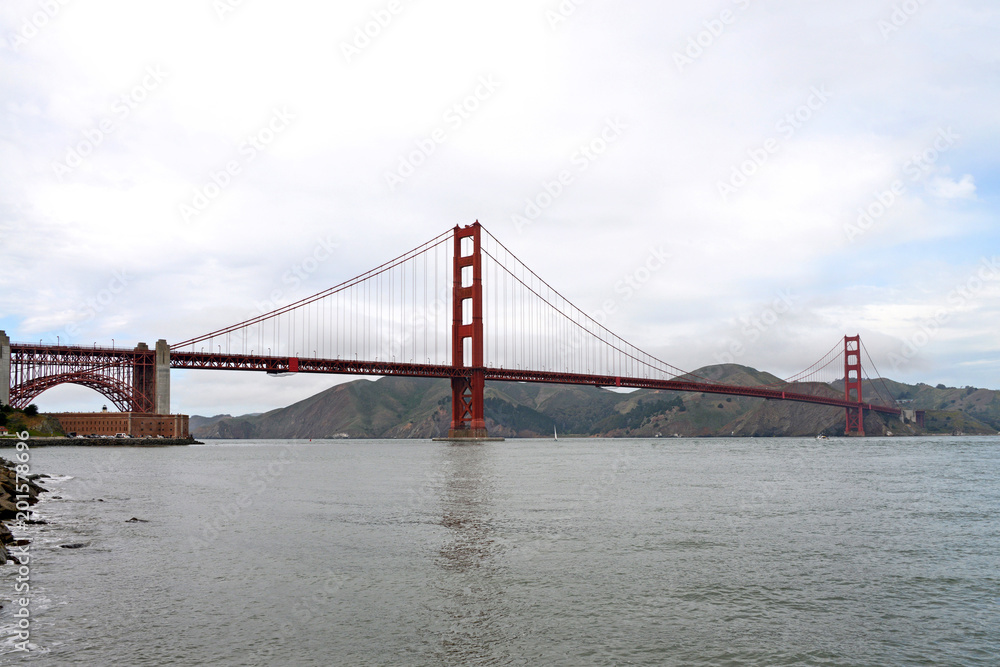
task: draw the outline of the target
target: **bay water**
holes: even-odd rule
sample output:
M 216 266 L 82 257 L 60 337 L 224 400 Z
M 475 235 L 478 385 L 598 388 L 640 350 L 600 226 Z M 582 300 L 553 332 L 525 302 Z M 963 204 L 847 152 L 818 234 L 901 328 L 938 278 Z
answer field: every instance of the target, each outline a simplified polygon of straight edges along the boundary
M 927 438 L 514 440 L 476 445 L 401 440 L 217 441 L 186 447 L 55 447 L 31 449 L 30 471 L 53 475 L 34 513 L 46 524 L 30 526 L 30 651 L 17 651 L 17 565 L 0 565 L 0 665 L 997 665 L 1000 658 L 1000 437 Z

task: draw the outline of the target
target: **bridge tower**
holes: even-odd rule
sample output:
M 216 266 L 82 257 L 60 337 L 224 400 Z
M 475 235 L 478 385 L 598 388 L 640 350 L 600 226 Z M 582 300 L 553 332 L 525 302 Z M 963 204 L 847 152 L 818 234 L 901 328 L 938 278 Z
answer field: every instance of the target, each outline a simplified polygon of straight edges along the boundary
M 154 358 L 146 343 L 141 342 L 134 348 L 134 353 L 127 361 L 131 366 L 132 399 L 128 411 L 143 413 L 152 412 L 155 404 L 155 395 L 156 389 L 155 385 Z
M 864 416 L 862 403 L 862 382 L 860 348 L 860 335 L 850 337 L 846 335 L 844 339 L 845 345 L 844 361 L 845 367 L 845 400 L 859 403 L 858 407 L 846 407 L 846 435 L 853 435 L 864 436 Z
M 156 344 L 155 348 L 153 385 L 155 389 L 153 393 L 154 397 L 153 411 L 157 414 L 170 414 L 170 348 L 165 339 L 159 339 Z
M 0 330 L 0 405 L 10 405 L 11 366 L 11 355 L 10 340 L 5 331 Z
M 454 230 L 453 285 L 452 363 L 455 373 L 451 378 L 452 396 L 452 418 L 448 439 L 481 440 L 488 438 L 484 413 L 484 347 L 481 226 L 477 220 L 474 224 L 464 227 L 456 226 Z
M 129 410 L 135 412 L 161 414 L 170 414 L 170 349 L 165 339 L 161 339 L 156 342 L 155 351 L 151 351 L 146 343 L 139 343 L 131 356 L 133 395 Z

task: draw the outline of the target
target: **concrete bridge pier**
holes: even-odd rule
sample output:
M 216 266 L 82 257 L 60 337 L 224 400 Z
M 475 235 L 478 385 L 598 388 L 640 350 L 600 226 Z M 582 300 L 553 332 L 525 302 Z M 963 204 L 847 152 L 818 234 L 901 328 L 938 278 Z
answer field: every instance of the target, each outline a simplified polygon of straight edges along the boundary
M 170 414 L 170 349 L 165 339 L 161 339 L 156 342 L 155 353 L 155 398 L 154 413 L 159 414 Z
M 0 329 L 0 405 L 10 405 L 11 360 L 10 339 L 4 331 Z

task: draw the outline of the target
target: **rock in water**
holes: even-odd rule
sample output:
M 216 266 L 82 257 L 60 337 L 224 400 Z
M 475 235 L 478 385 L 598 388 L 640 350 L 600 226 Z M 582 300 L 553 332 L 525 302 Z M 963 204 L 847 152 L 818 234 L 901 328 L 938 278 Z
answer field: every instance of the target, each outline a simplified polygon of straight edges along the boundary
M 10 545 L 17 546 L 26 546 L 29 542 L 25 539 L 15 539 L 8 527 L 2 522 L 16 519 L 19 514 L 24 517 L 26 511 L 18 509 L 17 502 L 26 502 L 30 507 L 38 502 L 38 495 L 47 490 L 37 484 L 33 480 L 48 476 L 43 474 L 31 475 L 26 478 L 20 477 L 15 470 L 15 464 L 8 460 L 0 458 L 0 564 L 4 564 L 10 561 L 18 562 L 19 559 L 12 558 L 6 547 Z M 25 519 L 23 524 L 46 523 L 39 520 Z

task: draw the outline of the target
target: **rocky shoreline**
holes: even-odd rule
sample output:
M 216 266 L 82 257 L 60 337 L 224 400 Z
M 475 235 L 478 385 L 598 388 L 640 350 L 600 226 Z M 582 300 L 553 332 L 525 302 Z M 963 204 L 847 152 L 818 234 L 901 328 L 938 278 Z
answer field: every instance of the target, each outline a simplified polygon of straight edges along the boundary
M 8 547 L 22 547 L 28 544 L 27 539 L 15 539 L 7 524 L 12 521 L 19 524 L 30 525 L 37 522 L 29 518 L 25 519 L 31 510 L 18 510 L 18 500 L 30 507 L 37 503 L 39 494 L 48 491 L 33 480 L 47 477 L 43 474 L 32 474 L 25 478 L 18 479 L 15 467 L 15 463 L 0 457 L 0 564 L 4 564 L 11 560 L 15 560 L 8 551 Z M 22 514 L 21 520 L 18 519 L 18 513 Z
M 182 445 L 205 444 L 192 438 L 159 438 L 155 439 L 143 438 L 81 438 L 59 437 L 33 437 L 24 441 L 29 447 L 62 446 L 116 447 L 120 446 L 143 447 L 175 446 Z M 6 444 L 4 440 L 0 439 L 0 448 Z M 17 441 L 12 440 L 12 445 Z

